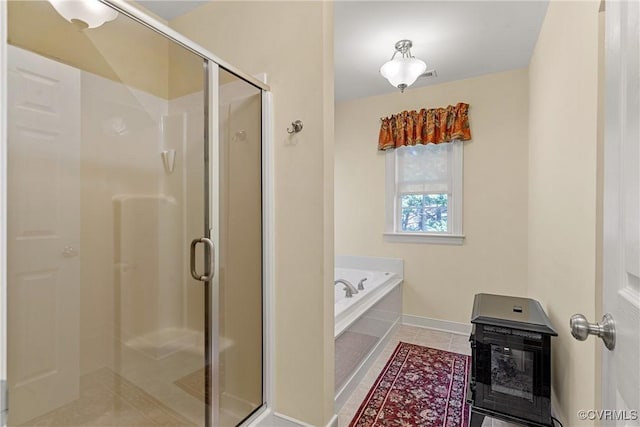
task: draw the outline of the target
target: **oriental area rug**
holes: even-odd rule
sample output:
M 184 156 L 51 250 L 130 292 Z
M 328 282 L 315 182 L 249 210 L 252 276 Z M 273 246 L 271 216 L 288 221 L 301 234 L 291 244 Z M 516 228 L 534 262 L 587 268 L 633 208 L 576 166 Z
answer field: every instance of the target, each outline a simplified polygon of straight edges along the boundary
M 371 388 L 356 414 L 348 427 L 380 427 L 384 426 L 405 427 L 465 427 L 469 425 L 470 408 L 466 403 L 465 396 L 470 366 L 470 356 L 430 348 L 412 344 L 400 342 L 391 357 Z

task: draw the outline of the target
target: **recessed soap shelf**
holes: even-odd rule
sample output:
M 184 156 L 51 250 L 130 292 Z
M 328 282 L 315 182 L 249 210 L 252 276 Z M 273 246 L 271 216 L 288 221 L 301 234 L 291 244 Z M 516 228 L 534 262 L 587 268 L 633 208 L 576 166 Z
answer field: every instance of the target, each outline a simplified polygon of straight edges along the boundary
M 174 149 L 169 149 L 171 150 L 165 150 L 161 152 L 161 154 L 166 174 L 172 174 L 174 170 L 176 153 Z

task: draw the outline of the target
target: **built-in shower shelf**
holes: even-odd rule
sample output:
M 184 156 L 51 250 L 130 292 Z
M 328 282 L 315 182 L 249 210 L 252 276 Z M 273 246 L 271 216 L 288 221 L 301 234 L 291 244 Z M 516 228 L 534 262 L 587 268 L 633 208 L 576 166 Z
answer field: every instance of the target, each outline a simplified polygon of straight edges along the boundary
M 175 353 L 182 351 L 187 351 L 204 355 L 204 333 L 187 329 L 173 328 L 166 328 L 161 330 L 152 332 L 139 336 L 128 339 L 123 343 L 128 347 L 141 352 L 157 360 L 163 359 Z M 220 353 L 233 346 L 233 341 L 225 337 L 219 337 L 217 345 Z

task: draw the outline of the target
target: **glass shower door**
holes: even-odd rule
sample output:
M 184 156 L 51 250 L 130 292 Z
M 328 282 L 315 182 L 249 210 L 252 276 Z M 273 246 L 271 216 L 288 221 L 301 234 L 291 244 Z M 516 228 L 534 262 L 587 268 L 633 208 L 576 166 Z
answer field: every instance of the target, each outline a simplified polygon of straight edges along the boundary
M 217 216 L 212 223 L 213 235 L 218 241 L 218 270 L 214 288 L 218 290 L 216 323 L 218 327 L 218 340 L 216 353 L 218 372 L 218 399 L 219 425 L 225 427 L 238 425 L 263 405 L 264 400 L 263 379 L 263 321 L 262 170 L 262 92 L 252 85 L 220 67 L 218 75 L 218 169 L 216 174 L 219 184 Z
M 96 426 L 204 426 L 211 415 L 206 378 L 210 330 L 207 318 L 210 308 L 206 284 L 191 278 L 189 243 L 207 234 L 208 203 L 205 89 L 206 65 L 202 58 L 122 14 L 94 29 L 76 20 L 69 22 L 46 1 L 8 1 L 8 181 L 7 362 L 10 408 L 7 425 Z M 205 271 L 203 248 L 197 246 L 197 272 Z

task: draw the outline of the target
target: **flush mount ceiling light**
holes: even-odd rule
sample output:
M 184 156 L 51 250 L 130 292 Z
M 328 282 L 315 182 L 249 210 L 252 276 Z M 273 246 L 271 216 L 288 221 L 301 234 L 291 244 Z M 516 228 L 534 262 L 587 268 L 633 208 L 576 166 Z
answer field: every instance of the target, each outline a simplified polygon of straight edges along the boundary
M 96 28 L 107 22 L 114 20 L 118 16 L 118 12 L 102 3 L 98 0 L 48 0 L 58 13 L 68 21 L 82 28 Z
M 391 85 L 398 88 L 403 92 L 406 88 L 414 83 L 418 77 L 426 71 L 426 65 L 423 61 L 412 56 L 410 50 L 412 43 L 410 40 L 400 40 L 395 45 L 395 51 L 390 61 L 386 62 L 380 69 L 380 73 L 388 80 Z M 399 51 L 403 56 L 399 58 L 395 58 Z

